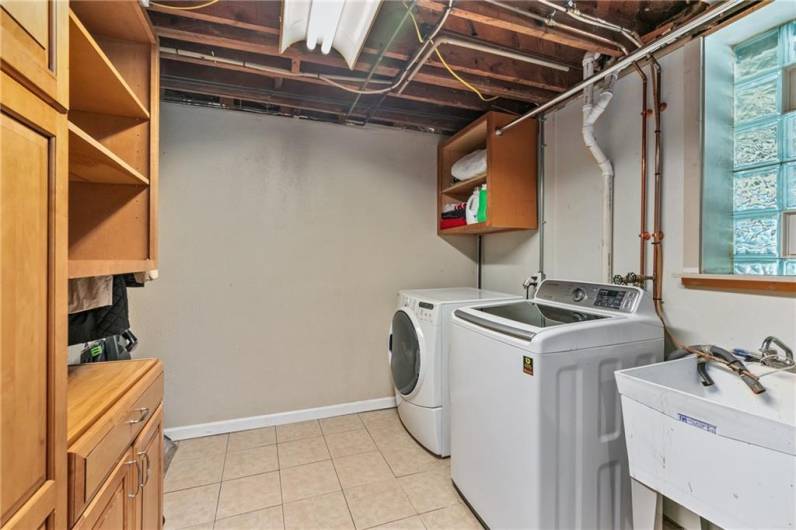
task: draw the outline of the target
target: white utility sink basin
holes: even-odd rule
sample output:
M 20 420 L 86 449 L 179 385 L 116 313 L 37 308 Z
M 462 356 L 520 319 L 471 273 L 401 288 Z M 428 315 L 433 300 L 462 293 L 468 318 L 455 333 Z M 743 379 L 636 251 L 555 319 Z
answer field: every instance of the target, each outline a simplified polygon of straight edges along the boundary
M 796 524 L 796 373 L 778 372 L 760 378 L 767 391 L 757 396 L 734 374 L 714 364 L 708 364 L 708 372 L 716 385 L 703 387 L 697 375 L 695 356 L 683 359 L 618 371 L 616 377 L 622 405 L 630 474 L 636 480 L 723 528 L 794 528 Z M 771 372 L 771 368 L 748 362 L 749 370 L 758 375 Z

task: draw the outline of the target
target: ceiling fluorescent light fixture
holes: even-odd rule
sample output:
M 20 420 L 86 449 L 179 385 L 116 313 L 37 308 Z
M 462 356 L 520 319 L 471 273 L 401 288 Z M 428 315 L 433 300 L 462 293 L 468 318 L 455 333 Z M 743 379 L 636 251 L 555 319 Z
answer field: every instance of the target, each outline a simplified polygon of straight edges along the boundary
M 354 68 L 368 33 L 378 11 L 381 0 L 284 0 L 282 10 L 282 23 L 280 35 L 280 54 L 294 43 L 305 40 L 309 49 L 313 50 L 320 45 L 321 53 L 328 54 L 333 47 L 342 55 L 350 69 Z

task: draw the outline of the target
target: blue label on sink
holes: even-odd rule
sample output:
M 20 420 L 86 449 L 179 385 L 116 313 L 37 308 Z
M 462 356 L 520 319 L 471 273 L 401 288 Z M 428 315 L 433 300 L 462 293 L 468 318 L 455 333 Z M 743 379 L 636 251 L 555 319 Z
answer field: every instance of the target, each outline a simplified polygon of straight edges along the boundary
M 688 416 L 684 414 L 678 413 L 678 420 L 689 425 L 702 429 L 711 433 L 716 434 L 716 426 L 701 420 Z

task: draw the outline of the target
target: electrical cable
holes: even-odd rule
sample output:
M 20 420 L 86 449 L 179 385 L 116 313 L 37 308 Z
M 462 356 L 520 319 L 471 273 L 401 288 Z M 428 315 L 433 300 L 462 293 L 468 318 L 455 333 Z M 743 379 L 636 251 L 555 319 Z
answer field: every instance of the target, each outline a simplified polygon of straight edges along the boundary
M 152 1 L 150 3 L 159 7 L 167 8 L 177 10 L 194 10 L 204 8 L 219 2 L 219 0 L 209 0 L 202 4 L 191 6 L 182 7 L 178 6 L 170 5 Z
M 499 99 L 497 96 L 487 98 L 475 87 L 464 79 L 451 68 L 437 48 L 434 52 L 446 70 L 458 81 L 477 95 L 483 102 L 490 102 Z M 410 9 L 413 9 L 404 2 L 403 3 L 404 7 L 408 10 L 419 42 L 424 45 L 424 41 L 416 18 Z M 433 40 L 429 39 L 432 45 L 433 45 Z

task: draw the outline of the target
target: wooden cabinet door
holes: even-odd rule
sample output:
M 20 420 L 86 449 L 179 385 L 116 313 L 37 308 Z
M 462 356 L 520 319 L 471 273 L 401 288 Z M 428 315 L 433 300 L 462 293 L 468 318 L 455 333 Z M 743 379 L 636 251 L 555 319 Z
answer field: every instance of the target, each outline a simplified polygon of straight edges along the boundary
M 139 462 L 140 478 L 139 477 L 140 490 L 138 494 L 136 507 L 137 525 L 137 530 L 159 530 L 162 526 L 163 459 L 163 423 L 162 406 L 159 407 L 137 439 L 134 448 L 136 457 Z
M 133 449 L 128 449 L 116 466 L 109 477 L 91 503 L 75 524 L 72 530 L 135 530 L 134 500 L 138 487 L 136 472 L 137 462 L 133 457 Z
M 3 71 L 12 75 L 22 84 L 62 112 L 68 108 L 68 15 L 69 5 L 67 0 L 1 0 L 0 5 L 0 65 Z
M 65 300 L 66 280 L 66 157 L 67 139 L 66 118 L 4 73 L 0 72 L 0 248 L 0 369 L 2 377 L 0 411 L 0 525 L 37 528 L 46 521 L 49 529 L 65 526 L 65 466 L 66 304 Z

